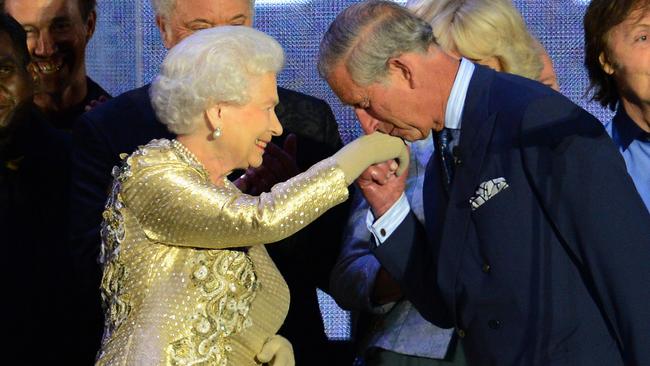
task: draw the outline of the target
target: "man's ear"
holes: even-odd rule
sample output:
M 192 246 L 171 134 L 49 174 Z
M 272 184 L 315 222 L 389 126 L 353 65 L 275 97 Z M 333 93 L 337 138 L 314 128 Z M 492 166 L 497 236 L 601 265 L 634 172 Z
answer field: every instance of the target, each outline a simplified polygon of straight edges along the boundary
M 86 24 L 86 43 L 88 43 L 92 37 L 95 31 L 96 27 L 96 19 L 97 15 L 95 10 L 92 10 L 88 15 L 87 19 L 85 20 Z
M 161 38 L 166 49 L 172 48 L 173 44 L 172 34 L 169 28 L 170 26 L 165 18 L 160 15 L 156 15 L 156 24 L 160 34 Z
M 413 66 L 412 60 L 404 55 L 399 55 L 401 56 L 391 58 L 388 60 L 389 74 L 391 73 L 395 76 L 407 83 L 412 90 L 417 86 L 417 81 L 414 76 L 413 71 L 414 71 Z
M 614 73 L 614 68 L 612 64 L 608 61 L 606 56 L 604 52 L 600 52 L 602 53 L 599 56 L 599 62 L 603 71 L 607 74 L 609 75 L 613 75 Z

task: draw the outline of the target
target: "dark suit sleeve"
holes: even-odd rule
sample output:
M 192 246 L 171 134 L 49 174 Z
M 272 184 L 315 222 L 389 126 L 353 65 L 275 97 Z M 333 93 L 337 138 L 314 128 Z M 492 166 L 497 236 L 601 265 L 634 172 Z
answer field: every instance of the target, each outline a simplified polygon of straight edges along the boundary
M 110 173 L 112 167 L 108 166 L 112 161 L 108 147 L 102 140 L 102 135 L 94 127 L 85 114 L 78 119 L 73 132 L 71 162 L 70 225 L 70 243 L 74 270 L 76 274 L 77 296 L 75 307 L 78 330 L 74 330 L 79 337 L 77 352 L 87 353 L 87 359 L 92 360 L 100 344 L 103 327 L 103 316 L 99 286 L 102 271 L 97 259 L 100 248 L 100 226 L 108 189 L 111 179 Z
M 627 365 L 650 365 L 650 260 L 650 216 L 627 173 L 624 161 L 599 122 L 582 110 L 559 98 L 544 99 L 530 106 L 524 118 L 522 133 L 522 149 L 527 173 L 537 190 L 537 194 L 550 220 L 555 226 L 573 260 L 580 269 L 595 299 L 610 325 L 622 351 Z M 549 115 L 555 123 L 548 126 Z M 553 104 L 553 109 L 544 108 Z M 539 116 L 546 117 L 543 122 Z
M 312 250 L 306 257 L 311 258 L 312 274 L 317 287 L 329 293 L 329 282 L 330 274 L 338 256 L 340 251 L 344 227 L 350 210 L 350 198 L 347 201 L 333 208 L 326 213 L 318 220 L 306 228 L 304 238 L 307 240 L 316 238 L 323 243 L 318 252 Z M 317 104 L 320 110 L 316 115 L 323 117 L 320 122 L 324 127 L 324 144 L 319 156 L 315 156 L 320 160 L 333 155 L 343 146 L 336 121 L 331 109 L 327 103 L 321 101 Z M 307 246 L 303 245 L 303 250 L 307 250 Z M 350 191 L 350 195 L 354 192 Z
M 73 132 L 72 163 L 72 178 L 70 234 L 77 272 L 79 272 L 85 285 L 95 287 L 99 282 L 101 275 L 101 270 L 97 261 L 100 245 L 100 237 L 99 230 L 102 219 L 102 215 L 111 179 L 110 173 L 112 169 L 111 162 L 115 160 L 100 133 L 93 125 L 87 114 L 83 114 L 79 119 Z
M 291 287 L 293 280 L 299 286 L 315 286 L 329 293 L 329 276 L 339 254 L 343 232 L 349 209 L 349 200 L 330 210 L 314 222 L 290 238 L 282 245 L 269 246 L 268 251 Z M 331 109 L 327 103 L 319 99 L 290 90 L 278 88 L 280 103 L 276 109 L 278 117 L 286 133 L 273 141 L 281 147 L 286 134 L 293 133 L 297 135 L 297 164 L 300 170 L 304 171 L 314 164 L 332 155 L 343 146 L 338 130 L 338 126 Z M 309 241 L 320 249 L 314 251 L 312 246 L 303 244 Z
M 366 216 L 369 205 L 358 190 L 352 199 L 352 208 L 348 219 L 348 223 L 342 239 L 342 245 L 340 254 L 330 276 L 330 294 L 342 308 L 347 310 L 374 311 L 378 309 L 372 304 L 371 299 L 377 274 L 381 266 L 370 250 L 372 243 L 370 233 L 366 226 Z
M 338 125 L 335 119 L 335 117 L 330 107 L 327 103 L 323 102 L 322 105 L 322 114 L 324 117 L 323 121 L 325 128 L 325 144 L 331 148 L 335 152 L 339 150 L 343 145 L 338 128 Z
M 437 288 L 435 270 L 431 248 L 426 239 L 426 233 L 424 228 L 412 211 L 411 211 L 393 233 L 379 246 L 374 249 L 374 253 L 381 264 L 399 284 L 406 297 L 416 308 L 425 319 L 442 328 L 449 328 L 454 326 L 453 320 L 444 304 Z

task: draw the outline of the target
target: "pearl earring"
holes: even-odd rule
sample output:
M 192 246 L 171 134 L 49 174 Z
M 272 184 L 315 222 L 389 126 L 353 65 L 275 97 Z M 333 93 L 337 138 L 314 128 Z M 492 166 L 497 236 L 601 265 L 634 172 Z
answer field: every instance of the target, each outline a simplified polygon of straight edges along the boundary
M 217 139 L 222 135 L 222 131 L 221 127 L 216 127 L 212 134 L 213 139 Z

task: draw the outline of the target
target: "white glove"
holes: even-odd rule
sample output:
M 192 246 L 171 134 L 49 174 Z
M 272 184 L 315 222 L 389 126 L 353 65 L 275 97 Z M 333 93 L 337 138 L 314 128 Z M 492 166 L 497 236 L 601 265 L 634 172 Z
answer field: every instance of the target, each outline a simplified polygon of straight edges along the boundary
M 272 366 L 295 366 L 295 362 L 291 343 L 285 338 L 276 334 L 268 339 L 256 357 L 257 361 Z
M 409 152 L 406 145 L 402 139 L 378 132 L 362 136 L 348 144 L 338 151 L 334 156 L 340 169 L 344 172 L 346 181 L 349 185 L 367 168 L 372 165 L 392 159 L 397 159 L 399 164 L 396 174 L 399 176 L 408 168 L 409 160 Z

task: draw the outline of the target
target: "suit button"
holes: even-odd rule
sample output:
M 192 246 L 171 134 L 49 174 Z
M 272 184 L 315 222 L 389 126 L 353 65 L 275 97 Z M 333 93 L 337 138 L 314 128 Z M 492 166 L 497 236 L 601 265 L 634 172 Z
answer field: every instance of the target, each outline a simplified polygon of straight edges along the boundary
M 385 236 L 386 236 L 386 231 L 383 227 L 381 230 L 380 228 L 380 233 L 382 237 Z
M 488 323 L 489 328 L 493 329 L 494 330 L 500 329 L 502 324 L 501 323 L 499 320 L 493 319 L 491 320 L 489 320 Z
M 484 263 L 482 267 L 482 271 L 487 274 L 488 272 L 489 274 L 491 270 L 491 266 L 489 265 L 490 264 Z
M 464 338 L 466 336 L 466 332 L 464 330 L 460 328 L 456 328 L 456 332 L 457 334 L 460 338 Z

